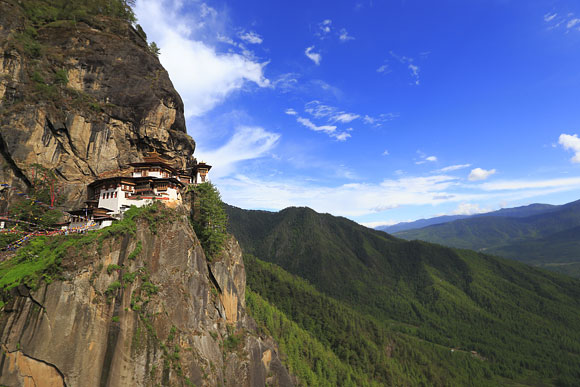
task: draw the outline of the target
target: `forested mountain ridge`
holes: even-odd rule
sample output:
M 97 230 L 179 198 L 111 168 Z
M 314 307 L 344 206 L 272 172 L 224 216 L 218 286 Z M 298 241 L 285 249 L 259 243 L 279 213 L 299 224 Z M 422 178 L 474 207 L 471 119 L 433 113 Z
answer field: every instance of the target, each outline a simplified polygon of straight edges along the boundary
M 409 360 L 405 342 L 419 340 L 428 348 L 441 347 L 474 352 L 484 360 L 476 365 L 460 365 L 451 358 L 451 365 L 438 360 L 410 363 L 419 377 L 439 385 L 458 383 L 464 367 L 474 370 L 473 384 L 497 384 L 505 378 L 524 384 L 551 384 L 572 385 L 580 376 L 580 348 L 577 344 L 580 325 L 580 283 L 576 280 L 532 268 L 519 263 L 466 250 L 458 250 L 419 241 L 407 242 L 375 230 L 368 229 L 346 219 L 318 213 L 306 208 L 288 208 L 277 213 L 244 210 L 227 206 L 231 231 L 237 236 L 244 251 L 255 255 L 259 260 L 248 260 L 248 286 L 303 329 L 323 343 L 342 361 L 364 374 L 360 361 L 353 359 L 344 348 L 345 343 L 330 343 L 324 336 L 325 317 L 319 315 L 320 301 L 291 301 L 302 292 L 282 280 L 268 280 L 270 270 L 280 273 L 282 269 L 308 281 L 319 292 L 372 321 L 406 353 L 401 358 L 372 364 L 379 369 L 389 369 L 387 363 L 401 367 Z M 414 346 L 418 358 L 439 358 L 418 344 Z M 345 326 L 338 322 L 337 335 L 348 336 Z M 271 262 L 282 267 L 275 270 L 259 261 Z
M 523 217 L 491 216 L 480 216 L 467 219 L 463 219 L 418 229 L 398 232 L 395 236 L 410 240 L 415 239 L 428 241 L 454 247 L 466 248 L 483 251 L 528 263 L 566 272 L 570 274 L 580 274 L 580 240 L 577 231 L 580 226 L 580 201 L 575 201 L 561 206 L 557 206 L 539 214 Z

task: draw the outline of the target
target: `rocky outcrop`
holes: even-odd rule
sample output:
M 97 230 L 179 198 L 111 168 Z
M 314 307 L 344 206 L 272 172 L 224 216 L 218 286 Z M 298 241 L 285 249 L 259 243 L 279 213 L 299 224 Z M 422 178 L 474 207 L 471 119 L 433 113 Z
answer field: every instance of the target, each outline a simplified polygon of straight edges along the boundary
M 0 182 L 29 189 L 32 181 L 32 165 L 39 164 L 57 173 L 68 206 L 78 205 L 85 200 L 85 186 L 101 173 L 119 168 L 130 162 L 139 161 L 145 152 L 154 150 L 173 159 L 181 169 L 191 164 L 195 143 L 186 133 L 183 103 L 158 59 L 149 51 L 147 43 L 128 23 L 96 16 L 91 26 L 82 22 L 62 21 L 39 25 L 32 25 L 16 1 L 1 0 L 0 5 Z
M 20 285 L 0 315 L 0 385 L 73 386 L 154 386 L 158 385 L 235 386 L 292 385 L 291 380 L 278 357 L 273 340 L 256 335 L 255 323 L 245 312 L 245 274 L 240 248 L 232 237 L 221 256 L 209 264 L 199 243 L 186 217 L 171 210 L 150 221 L 138 220 L 134 237 L 130 232 L 112 232 L 110 237 L 78 249 L 71 249 L 62 262 L 62 278 L 31 291 Z

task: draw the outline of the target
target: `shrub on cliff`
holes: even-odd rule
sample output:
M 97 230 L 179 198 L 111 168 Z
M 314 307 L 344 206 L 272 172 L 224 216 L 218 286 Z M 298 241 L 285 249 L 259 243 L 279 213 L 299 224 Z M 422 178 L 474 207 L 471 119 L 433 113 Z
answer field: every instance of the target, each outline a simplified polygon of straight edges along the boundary
M 208 259 L 211 260 L 221 251 L 227 236 L 227 218 L 219 192 L 212 183 L 208 182 L 196 186 L 194 190 L 194 197 L 193 226 Z

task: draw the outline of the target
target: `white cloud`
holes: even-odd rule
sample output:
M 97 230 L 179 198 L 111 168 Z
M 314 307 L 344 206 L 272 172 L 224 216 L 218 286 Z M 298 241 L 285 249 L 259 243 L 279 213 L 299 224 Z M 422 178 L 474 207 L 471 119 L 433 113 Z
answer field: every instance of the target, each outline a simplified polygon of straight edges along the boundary
M 286 73 L 280 75 L 274 80 L 271 83 L 272 87 L 282 92 L 282 93 L 286 93 L 291 91 L 295 89 L 298 85 L 298 79 L 301 75 L 294 73 Z
M 563 190 L 578 189 L 580 186 L 580 177 L 572 177 L 570 178 L 563 178 L 540 180 L 521 180 L 499 181 L 477 185 L 477 187 L 486 191 L 496 191 L 511 190 L 515 191 L 520 190 L 545 189 L 557 189 L 557 191 Z
M 336 114 L 338 108 L 322 104 L 318 100 L 314 100 L 305 104 L 305 111 L 311 115 L 316 118 L 321 118 L 330 116 Z
M 575 155 L 571 158 L 571 162 L 576 163 L 580 163 L 580 140 L 577 134 L 572 135 L 564 134 L 559 135 L 559 144 L 563 146 L 564 149 L 573 151 Z
M 297 115 L 297 113 L 294 109 L 290 108 L 289 108 L 285 110 L 285 113 L 288 115 L 293 115 L 293 116 Z
M 376 71 L 379 73 L 384 73 L 386 74 L 391 72 L 391 71 L 388 64 L 384 63 L 386 64 L 381 65 Z
M 414 177 L 405 177 L 394 180 L 386 180 L 379 184 L 366 184 L 352 183 L 331 187 L 320 186 L 312 182 L 286 178 L 279 181 L 268 181 L 239 174 L 229 178 L 220 180 L 219 185 L 222 196 L 226 202 L 244 208 L 265 208 L 278 210 L 290 206 L 308 206 L 320 212 L 328 212 L 336 215 L 353 216 L 379 212 L 405 205 L 438 204 L 447 201 L 459 201 L 450 195 L 440 195 L 457 183 L 456 179 L 448 176 Z M 440 200 L 436 197 L 447 197 Z
M 311 122 L 308 118 L 298 117 L 297 116 L 297 121 L 303 125 L 304 126 L 314 131 L 320 131 L 324 132 L 328 134 L 333 133 L 336 129 L 337 127 L 333 125 L 326 125 L 318 126 Z
M 339 37 L 340 41 L 344 42 L 355 39 L 354 37 L 350 36 L 345 28 L 343 28 L 340 30 Z
M 472 165 L 470 164 L 462 164 L 458 165 L 453 165 L 436 170 L 435 172 L 440 173 L 444 173 L 461 169 L 470 167 Z
M 360 115 L 351 113 L 349 113 L 341 112 L 331 118 L 332 121 L 335 122 L 348 123 L 360 117 Z
M 389 220 L 387 221 L 382 221 L 364 222 L 360 222 L 359 224 L 366 227 L 374 229 L 380 226 L 389 226 L 400 223 L 400 221 Z
M 407 67 L 410 71 L 411 72 L 411 76 L 414 80 L 414 85 L 419 85 L 420 83 L 419 72 L 420 74 L 420 67 L 415 64 L 414 63 L 414 59 L 410 57 L 402 56 L 398 55 L 392 51 L 389 51 L 390 55 L 395 59 L 402 64 L 407 65 Z
M 200 160 L 204 160 L 210 162 L 213 167 L 211 173 L 211 178 L 218 178 L 229 175 L 235 168 L 236 164 L 248 160 L 255 159 L 266 156 L 268 152 L 276 146 L 280 137 L 280 134 L 269 132 L 260 127 L 239 126 L 236 130 L 234 134 L 227 143 L 217 149 L 212 150 L 208 150 L 200 148 L 196 149 L 196 157 Z
M 318 24 L 319 28 L 319 32 L 316 34 L 322 38 L 331 32 L 331 28 L 332 20 L 328 19 L 324 20 Z
M 337 126 L 333 125 L 321 125 L 319 126 L 313 123 L 310 119 L 298 116 L 297 116 L 296 120 L 301 124 L 306 127 L 314 131 L 319 132 L 323 132 L 327 134 L 331 137 L 337 140 L 342 142 L 346 140 L 351 137 L 351 134 L 344 132 L 337 132 Z M 348 131 L 352 131 L 352 127 L 346 130 Z
M 559 15 L 556 13 L 552 14 L 548 13 L 544 15 L 544 20 L 548 25 L 548 30 L 553 30 L 561 27 L 567 31 L 574 29 L 580 31 L 580 18 L 575 17 L 574 13 L 569 13 L 565 15 Z
M 455 215 L 471 215 L 475 214 L 488 212 L 490 211 L 489 209 L 481 208 L 479 204 L 471 203 L 460 203 L 456 209 L 450 214 Z
M 568 29 L 572 28 L 579 23 L 580 23 L 580 19 L 579 18 L 575 18 L 568 21 L 566 26 Z
M 554 13 L 552 14 L 548 13 L 544 15 L 544 21 L 547 22 L 551 22 L 555 17 L 556 19 L 557 13 Z
M 320 53 L 317 53 L 313 52 L 315 46 L 309 46 L 305 51 L 305 55 L 310 59 L 317 65 L 319 65 L 321 61 L 322 57 Z
M 428 156 L 424 153 L 422 151 L 418 150 L 417 152 L 419 155 L 421 159 L 421 160 L 415 162 L 416 165 L 419 165 L 424 164 L 428 162 L 435 162 L 438 160 L 436 156 Z
M 412 75 L 415 80 L 415 84 L 418 85 L 420 84 L 419 75 L 419 67 L 415 65 L 411 64 L 409 64 L 408 67 L 411 71 Z
M 359 114 L 352 113 L 341 111 L 336 107 L 322 104 L 319 100 L 314 100 L 305 104 L 304 110 L 311 115 L 316 118 L 327 118 L 328 121 L 332 123 L 349 123 L 361 117 Z
M 232 93 L 243 88 L 248 83 L 254 84 L 260 87 L 270 87 L 270 82 L 264 75 L 264 68 L 267 63 L 260 63 L 246 55 L 235 53 L 221 53 L 200 39 L 201 29 L 212 27 L 206 20 L 219 17 L 216 10 L 202 3 L 198 14 L 186 13 L 183 2 L 167 0 L 158 1 L 150 0 L 138 0 L 135 9 L 139 22 L 147 32 L 151 40 L 156 42 L 161 50 L 160 61 L 167 70 L 174 84 L 184 101 L 187 116 L 200 116 L 222 102 Z M 220 36 L 214 32 L 211 36 Z
M 381 126 L 385 123 L 399 117 L 399 113 L 383 113 L 378 116 L 373 117 L 368 115 L 366 115 L 362 118 L 365 123 L 376 127 L 380 127 Z
M 487 170 L 480 168 L 476 168 L 472 170 L 471 171 L 468 177 L 468 180 L 473 181 L 485 180 L 486 179 L 490 176 L 496 173 L 496 169 Z
M 387 150 L 386 150 L 381 154 L 384 156 L 388 156 L 389 155 L 389 151 Z
M 351 134 L 344 132 L 342 132 L 334 136 L 333 137 L 337 139 L 337 140 L 342 142 L 347 140 L 347 139 L 351 137 Z
M 263 42 L 263 38 L 258 34 L 255 32 L 252 31 L 248 32 L 244 32 L 239 35 L 242 40 L 250 44 L 260 44 Z

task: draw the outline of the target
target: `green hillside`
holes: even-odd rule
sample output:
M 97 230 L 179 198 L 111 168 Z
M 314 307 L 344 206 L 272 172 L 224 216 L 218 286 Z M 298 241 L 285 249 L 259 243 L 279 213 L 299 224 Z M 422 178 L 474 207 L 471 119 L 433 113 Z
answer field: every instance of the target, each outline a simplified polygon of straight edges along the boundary
M 259 323 L 287 347 L 299 345 L 302 335 L 308 335 L 344 365 L 343 373 L 358 381 L 376 381 L 389 384 L 461 385 L 506 384 L 506 379 L 526 385 L 573 385 L 580 377 L 580 282 L 513 262 L 470 251 L 451 249 L 423 242 L 407 242 L 361 226 L 346 219 L 318 213 L 306 208 L 290 208 L 277 213 L 243 210 L 227 207 L 231 230 L 240 242 L 245 252 L 254 254 L 258 259 L 247 258 L 248 286 L 256 293 L 248 293 L 258 301 L 248 303 Z M 317 374 L 317 367 L 326 367 L 326 363 L 313 361 L 299 351 L 293 355 L 286 350 L 289 360 L 300 357 L 302 372 Z M 274 262 L 280 268 L 260 261 Z M 287 321 L 284 329 L 280 328 L 281 321 Z

